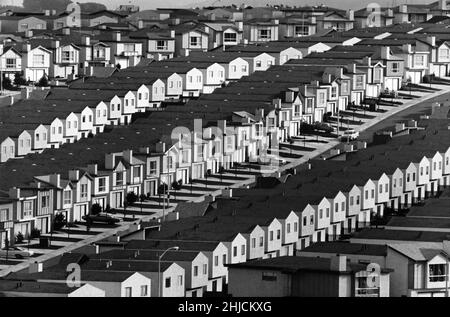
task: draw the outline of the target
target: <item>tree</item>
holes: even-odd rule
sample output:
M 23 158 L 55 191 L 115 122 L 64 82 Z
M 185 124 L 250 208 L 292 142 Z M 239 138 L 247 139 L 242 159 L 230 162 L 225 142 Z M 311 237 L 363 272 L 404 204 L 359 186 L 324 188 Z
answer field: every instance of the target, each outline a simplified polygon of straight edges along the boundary
M 24 239 L 24 235 L 20 232 L 18 232 L 18 234 L 16 236 L 16 243 L 19 243 L 17 244 L 23 243 Z
M 175 181 L 172 183 L 172 187 L 175 191 L 175 200 L 176 198 L 176 192 L 179 190 L 181 190 L 183 183 L 184 182 L 180 179 L 181 180 Z
M 16 73 L 14 76 L 14 84 L 15 86 L 19 86 L 26 85 L 27 81 L 26 80 L 23 76 L 23 72 L 19 72 L 21 73 Z
M 8 77 L 3 77 L 2 82 L 3 89 L 9 90 L 13 88 L 12 85 L 11 79 Z
M 60 213 L 56 214 L 53 220 L 53 229 L 55 230 L 59 230 L 64 226 L 65 222 L 65 217 L 63 213 Z
M 48 87 L 49 85 L 48 79 L 46 75 L 44 74 L 38 82 L 36 86 L 43 87 Z
M 137 202 L 139 198 L 134 192 L 130 192 L 126 195 L 125 204 L 126 202 L 126 206 L 131 206 Z M 133 212 L 133 218 L 135 218 L 135 214 Z
M 158 191 L 158 195 L 160 199 L 162 194 L 163 196 L 163 204 L 165 204 L 165 197 L 164 197 L 168 191 L 168 185 L 164 183 L 163 182 L 160 186 L 159 184 Z
M 102 211 L 102 206 L 101 208 L 100 204 L 96 203 L 91 206 L 91 215 L 97 215 L 101 213 Z
M 223 174 L 225 173 L 225 169 L 223 165 L 222 164 L 219 166 L 218 173 L 220 174 L 221 180 L 221 185 L 223 185 Z

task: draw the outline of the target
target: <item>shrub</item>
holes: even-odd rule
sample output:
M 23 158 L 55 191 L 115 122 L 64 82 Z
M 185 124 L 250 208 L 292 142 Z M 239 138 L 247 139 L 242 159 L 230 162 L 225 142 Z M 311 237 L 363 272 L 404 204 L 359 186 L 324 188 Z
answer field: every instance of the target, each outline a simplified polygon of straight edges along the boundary
M 97 215 L 101 213 L 102 209 L 102 208 L 98 203 L 91 205 L 91 215 Z
M 19 244 L 22 243 L 23 243 L 24 239 L 24 237 L 22 233 L 21 232 L 17 232 L 19 233 L 16 235 L 16 240 L 15 242 Z
M 53 222 L 53 229 L 56 230 L 60 230 L 65 224 L 65 217 L 63 213 L 59 213 L 55 215 Z
M 39 237 L 41 236 L 41 232 L 40 230 L 36 228 L 32 228 L 32 229 L 30 233 L 30 237 L 29 235 L 30 239 L 40 238 Z

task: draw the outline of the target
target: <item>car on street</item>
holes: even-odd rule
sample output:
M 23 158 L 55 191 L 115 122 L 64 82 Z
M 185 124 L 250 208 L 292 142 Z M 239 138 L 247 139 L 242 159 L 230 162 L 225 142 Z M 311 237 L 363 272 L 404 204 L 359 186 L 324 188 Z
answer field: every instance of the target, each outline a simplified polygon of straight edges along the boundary
M 340 136 L 340 140 L 343 141 L 347 141 L 347 140 L 351 141 L 356 140 L 359 136 L 359 132 L 358 132 L 353 129 L 349 129 L 345 131 L 344 131 L 342 135 Z
M 32 257 L 35 253 L 26 249 L 22 247 L 9 247 L 8 250 L 5 246 L 5 248 L 0 249 L 0 257 L 3 258 L 7 258 L 5 257 L 20 259 Z
M 113 217 L 107 214 L 99 214 L 97 215 L 86 215 L 82 217 L 82 219 L 91 224 L 94 223 L 100 223 L 112 225 L 117 223 L 120 222 L 120 219 Z

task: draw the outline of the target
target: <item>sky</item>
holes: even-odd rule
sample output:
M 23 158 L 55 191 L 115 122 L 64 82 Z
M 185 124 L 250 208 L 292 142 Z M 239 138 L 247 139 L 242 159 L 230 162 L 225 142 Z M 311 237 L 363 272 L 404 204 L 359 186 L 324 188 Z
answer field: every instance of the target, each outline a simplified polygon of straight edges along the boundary
M 429 3 L 434 1 L 432 0 L 130 0 L 72 0 L 79 2 L 96 2 L 104 4 L 110 9 L 116 9 L 119 4 L 135 4 L 140 6 L 141 10 L 148 9 L 154 9 L 158 7 L 189 7 L 210 5 L 214 4 L 215 6 L 234 4 L 238 5 L 245 3 L 253 6 L 258 5 L 263 6 L 267 3 L 276 4 L 300 5 L 309 5 L 324 4 L 333 7 L 359 9 L 370 3 L 377 2 L 382 6 L 397 6 L 404 3 Z M 10 4 L 15 2 L 19 3 L 24 0 L 0 0 L 0 4 L 5 3 Z

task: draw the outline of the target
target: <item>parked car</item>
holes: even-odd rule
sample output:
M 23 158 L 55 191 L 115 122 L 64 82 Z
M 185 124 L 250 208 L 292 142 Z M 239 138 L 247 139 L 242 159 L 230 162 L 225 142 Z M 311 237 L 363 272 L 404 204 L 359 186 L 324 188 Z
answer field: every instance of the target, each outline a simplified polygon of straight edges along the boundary
M 86 215 L 82 217 L 82 219 L 89 223 L 105 223 L 111 225 L 120 222 L 120 219 L 116 218 L 106 214 L 100 214 L 98 215 Z
M 0 250 L 0 257 L 5 258 L 8 256 L 8 258 L 14 258 L 21 259 L 33 256 L 34 252 L 21 247 L 9 247 L 8 249 L 4 248 Z
M 358 132 L 353 129 L 349 129 L 349 130 L 344 131 L 342 136 L 340 137 L 341 141 L 354 140 L 358 138 L 359 136 L 359 132 Z

